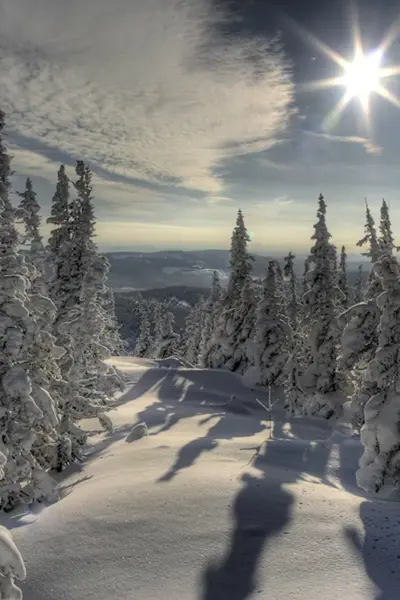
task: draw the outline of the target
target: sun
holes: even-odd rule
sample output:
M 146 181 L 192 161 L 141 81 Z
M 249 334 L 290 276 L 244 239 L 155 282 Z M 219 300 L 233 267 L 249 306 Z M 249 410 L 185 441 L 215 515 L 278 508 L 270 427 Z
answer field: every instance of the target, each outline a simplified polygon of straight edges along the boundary
M 342 74 L 338 76 L 305 84 L 301 88 L 308 90 L 330 88 L 337 86 L 344 87 L 343 95 L 322 123 L 322 129 L 329 130 L 338 122 L 344 110 L 351 100 L 355 99 L 360 102 L 368 128 L 370 124 L 370 99 L 373 94 L 377 94 L 399 108 L 400 102 L 384 85 L 382 81 L 400 73 L 400 66 L 382 66 L 385 57 L 385 53 L 398 36 L 398 23 L 389 31 L 379 46 L 372 51 L 365 53 L 356 19 L 353 22 L 354 46 L 353 58 L 348 60 L 308 32 L 306 36 L 309 41 L 341 68 Z
M 364 101 L 373 92 L 379 92 L 379 87 L 381 78 L 380 65 L 382 58 L 380 51 L 376 51 L 366 55 L 360 55 L 350 62 L 345 66 L 345 73 L 343 77 L 343 84 L 346 88 L 346 92 L 352 98 L 356 97 Z

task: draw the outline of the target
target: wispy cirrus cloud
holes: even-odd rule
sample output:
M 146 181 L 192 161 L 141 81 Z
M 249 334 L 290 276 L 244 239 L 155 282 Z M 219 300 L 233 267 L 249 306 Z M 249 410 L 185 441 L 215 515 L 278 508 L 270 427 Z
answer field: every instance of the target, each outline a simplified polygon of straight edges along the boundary
M 370 139 L 363 137 L 351 135 L 348 136 L 344 135 L 337 135 L 328 133 L 309 131 L 307 130 L 303 132 L 309 136 L 330 142 L 344 143 L 357 144 L 363 146 L 366 152 L 372 154 L 380 154 L 383 150 L 383 148 L 379 146 L 374 144 Z
M 54 150 L 85 159 L 107 171 L 153 183 L 202 191 L 215 197 L 221 195 L 222 182 L 215 174 L 215 169 L 221 161 L 230 157 L 267 149 L 274 144 L 287 117 L 292 96 L 292 86 L 281 58 L 270 45 L 258 38 L 244 40 L 219 38 L 216 27 L 226 16 L 208 0 L 108 0 L 4 0 L 0 0 L 0 66 L 1 104 L 8 117 L 9 128 L 20 140 L 27 139 L 27 147 L 41 153 Z

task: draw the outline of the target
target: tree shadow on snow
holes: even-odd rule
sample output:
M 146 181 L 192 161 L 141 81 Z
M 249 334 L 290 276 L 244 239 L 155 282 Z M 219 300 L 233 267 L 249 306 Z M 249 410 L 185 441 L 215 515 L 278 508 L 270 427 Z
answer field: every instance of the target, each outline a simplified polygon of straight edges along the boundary
M 268 465 L 267 456 L 262 456 L 258 453 L 253 465 L 261 471 L 261 477 L 244 474 L 242 478 L 242 486 L 233 503 L 232 512 L 233 525 L 228 548 L 225 555 L 221 561 L 211 560 L 202 573 L 202 600 L 244 600 L 248 598 L 256 591 L 265 593 L 269 590 L 260 589 L 257 579 L 257 570 L 261 562 L 264 549 L 268 541 L 272 544 L 273 539 L 283 533 L 289 533 L 292 508 L 294 500 L 293 495 L 282 487 L 283 482 L 275 477 L 268 474 Z
M 257 570 L 263 561 L 268 573 L 268 556 L 263 558 L 264 549 L 272 546 L 273 540 L 283 534 L 289 536 L 284 540 L 290 545 L 290 527 L 294 497 L 284 486 L 310 475 L 322 479 L 325 472 L 329 449 L 316 448 L 311 441 L 301 440 L 302 444 L 297 448 L 289 434 L 294 435 L 293 431 L 288 431 L 281 422 L 273 423 L 269 439 L 258 447 L 250 465 L 260 471 L 260 476 L 254 476 L 247 473 L 242 476 L 242 486 L 233 503 L 232 514 L 233 525 L 229 545 L 222 560 L 211 560 L 203 571 L 201 581 L 201 600 L 245 600 L 257 591 L 265 597 L 269 589 L 261 589 L 257 579 Z
M 377 589 L 375 600 L 398 600 L 400 595 L 400 506 L 396 503 L 381 501 L 365 501 L 360 506 L 360 515 L 364 528 L 364 537 L 356 528 L 345 528 L 344 533 L 351 548 L 356 554 L 357 558 L 363 560 L 366 573 Z
M 210 451 L 214 449 L 218 444 L 216 440 L 205 437 L 203 438 L 198 438 L 191 441 L 180 449 L 175 462 L 167 473 L 166 473 L 157 480 L 160 483 L 164 483 L 173 479 L 178 472 L 193 465 L 203 452 Z
M 265 430 L 265 421 L 253 417 L 248 419 L 238 419 L 226 413 L 217 413 L 214 415 L 209 415 L 201 421 L 201 424 L 209 423 L 214 417 L 219 420 L 210 428 L 205 436 L 192 440 L 183 446 L 178 452 L 175 462 L 167 473 L 158 479 L 157 482 L 164 483 L 172 480 L 180 470 L 192 466 L 197 460 L 203 452 L 214 450 L 218 445 L 218 441 L 242 437 L 248 437 Z

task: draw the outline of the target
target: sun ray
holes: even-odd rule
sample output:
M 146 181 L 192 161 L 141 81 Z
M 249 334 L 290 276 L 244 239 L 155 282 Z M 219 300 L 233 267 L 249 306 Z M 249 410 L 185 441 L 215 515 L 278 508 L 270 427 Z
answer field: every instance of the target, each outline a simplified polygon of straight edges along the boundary
M 381 84 L 379 83 L 376 88 L 376 92 L 381 96 L 398 108 L 400 108 L 400 100 L 395 96 Z
M 363 56 L 364 53 L 363 48 L 361 33 L 360 27 L 359 22 L 360 24 L 357 8 L 355 2 L 350 2 L 350 16 L 352 24 L 353 37 L 354 47 L 354 58 L 357 59 Z
M 348 92 L 346 92 L 332 110 L 325 118 L 322 124 L 322 130 L 327 131 L 331 130 L 336 124 L 339 120 L 342 113 L 353 96 Z
M 398 75 L 400 74 L 400 65 L 396 65 L 394 66 L 390 66 L 381 68 L 379 72 L 380 79 Z
M 384 38 L 378 48 L 383 54 L 388 51 L 398 37 L 400 32 L 400 18 L 396 19 L 387 32 Z
M 317 80 L 307 83 L 299 84 L 298 88 L 301 90 L 310 91 L 320 89 L 325 89 L 329 88 L 343 85 L 344 76 L 339 76 L 325 79 Z

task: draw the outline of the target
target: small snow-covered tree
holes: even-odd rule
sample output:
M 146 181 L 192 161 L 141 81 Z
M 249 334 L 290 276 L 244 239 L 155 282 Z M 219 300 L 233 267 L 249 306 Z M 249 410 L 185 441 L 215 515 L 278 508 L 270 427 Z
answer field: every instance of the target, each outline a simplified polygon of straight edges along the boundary
M 338 274 L 338 286 L 341 293 L 340 303 L 343 308 L 347 308 L 349 303 L 349 293 L 347 271 L 347 255 L 345 246 L 342 246 L 340 256 Z
M 140 326 L 139 335 L 136 341 L 134 352 L 135 356 L 142 357 L 147 357 L 151 355 L 152 345 L 153 347 L 153 341 L 151 335 L 151 325 L 150 321 L 151 317 L 151 309 L 149 304 L 142 299 L 139 308 L 140 322 Z
M 379 238 L 380 254 L 392 254 L 394 250 L 398 251 L 398 247 L 395 245 L 388 205 L 383 198 L 380 213 L 380 224 L 379 229 L 380 233 Z
M 379 339 L 374 358 L 369 364 L 365 373 L 365 379 L 377 386 L 375 392 L 365 404 L 365 422 L 361 430 L 361 440 L 364 447 L 364 453 L 360 460 L 360 467 L 356 474 L 358 485 L 365 490 L 378 492 L 385 483 L 390 483 L 396 487 L 400 484 L 400 327 L 400 270 L 397 260 L 391 253 L 391 249 L 387 247 L 386 251 L 374 265 L 374 273 L 380 280 L 383 290 L 377 299 L 378 305 L 382 311 L 378 329 Z
M 310 268 L 310 257 L 307 257 L 304 262 L 303 281 L 302 286 L 303 296 L 308 290 L 309 285 L 308 280 L 308 275 Z
M 61 165 L 57 175 L 58 180 L 55 193 L 52 200 L 51 213 L 46 222 L 56 226 L 51 232 L 48 242 L 48 248 L 53 261 L 59 254 L 61 249 L 70 238 L 70 188 L 69 179 L 66 173 L 64 165 Z
M 183 342 L 183 358 L 193 366 L 197 366 L 199 364 L 200 356 L 201 336 L 204 325 L 205 314 L 204 309 L 205 298 L 201 297 L 189 313 L 185 321 L 185 329 L 182 342 Z
M 179 353 L 180 336 L 174 330 L 175 319 L 173 313 L 170 311 L 165 303 L 160 303 L 159 308 L 159 319 L 156 325 L 156 334 L 155 345 L 156 345 L 154 357 L 160 359 L 167 358 L 178 355 Z
M 331 236 L 328 230 L 326 222 L 326 203 L 321 193 L 318 202 L 317 221 L 314 226 L 315 232 L 312 238 L 314 242 L 310 256 L 310 270 L 308 274 L 308 289 L 303 298 L 311 323 L 311 330 L 309 336 L 311 355 L 311 361 L 301 378 L 301 384 L 304 391 L 307 395 L 307 411 L 328 418 L 341 412 L 344 397 L 341 391 L 337 367 L 337 347 L 339 340 L 339 332 L 335 317 L 336 308 L 335 301 L 338 296 L 335 268 L 336 260 L 336 249 L 330 241 Z
M 115 308 L 115 300 L 113 290 L 104 283 L 103 289 L 99 294 L 99 301 L 103 314 L 104 321 L 103 340 L 104 344 L 112 355 L 122 355 L 127 353 L 127 343 L 121 338 L 120 331 L 120 325 L 117 320 Z M 107 260 L 107 272 L 109 271 L 110 265 Z
M 237 309 L 233 313 L 230 322 L 231 331 L 230 340 L 230 348 L 229 352 L 231 355 L 225 364 L 225 368 L 238 373 L 243 374 L 248 368 L 252 361 L 250 346 L 252 340 L 256 317 L 256 304 L 253 286 L 251 280 L 247 279 L 244 284 L 241 294 L 240 303 Z
M 209 297 L 205 300 L 204 307 L 204 324 L 201 332 L 200 351 L 199 365 L 204 368 L 210 367 L 211 365 L 207 363 L 206 357 L 208 356 L 207 351 L 213 335 L 217 321 L 222 293 L 220 281 L 218 272 L 214 270 L 213 275 L 211 289 Z
M 290 251 L 284 259 L 284 268 L 283 272 L 287 285 L 286 311 L 289 323 L 294 331 L 297 327 L 298 316 L 299 310 L 299 303 L 297 293 L 296 273 L 295 272 L 294 265 L 295 255 Z
M 252 344 L 252 351 L 254 366 L 250 367 L 245 374 L 245 378 L 249 383 L 270 386 L 279 383 L 289 356 L 288 349 L 288 340 L 292 330 L 280 313 L 280 303 L 277 292 L 277 278 L 276 261 L 270 261 L 264 283 L 264 296 L 257 308 L 256 313 L 255 334 Z
M 354 292 L 352 300 L 353 300 L 352 304 L 357 304 L 361 302 L 363 298 L 363 266 L 364 265 L 360 264 L 357 271 L 357 276 L 354 287 Z
M 4 526 L 0 526 L 0 598 L 3 600 L 22 600 L 22 590 L 15 584 L 15 580 L 22 581 L 26 580 L 26 568 L 22 557 L 13 540 L 11 533 Z
M 33 188 L 31 180 L 27 178 L 25 191 L 17 194 L 22 198 L 16 212 L 17 220 L 21 221 L 24 225 L 25 233 L 23 241 L 29 248 L 28 266 L 31 266 L 30 280 L 32 292 L 46 296 L 48 295 L 48 289 L 46 283 L 46 255 L 40 228 L 41 221 L 40 216 L 40 206 L 37 200 L 37 196 Z
M 220 303 L 220 309 L 214 332 L 204 356 L 204 363 L 213 368 L 225 368 L 235 369 L 237 364 L 234 358 L 237 348 L 238 340 L 243 339 L 241 332 L 246 315 L 243 309 L 243 298 L 242 293 L 245 286 L 251 279 L 254 258 L 250 255 L 247 248 L 250 238 L 244 223 L 243 213 L 239 209 L 231 240 L 230 259 L 230 274 L 227 289 L 222 296 Z

